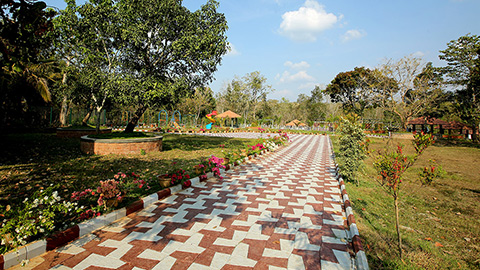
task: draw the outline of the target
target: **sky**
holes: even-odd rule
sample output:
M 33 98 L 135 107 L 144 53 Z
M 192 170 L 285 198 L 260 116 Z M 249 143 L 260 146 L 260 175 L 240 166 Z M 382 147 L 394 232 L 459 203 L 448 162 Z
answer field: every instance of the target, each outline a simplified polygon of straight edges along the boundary
M 267 79 L 267 83 L 275 90 L 268 95 L 269 99 L 286 99 L 295 102 L 299 94 L 310 95 L 316 84 L 323 88 L 330 83 L 338 73 L 352 70 L 356 67 L 376 68 L 387 59 L 397 60 L 406 56 L 420 57 L 426 62 L 433 62 L 433 66 L 443 66 L 447 64 L 439 59 L 439 51 L 446 49 L 448 42 L 470 33 L 480 36 L 480 0 L 405 0 L 399 1 L 355 0 L 219 0 L 220 5 L 218 11 L 225 14 L 229 29 L 227 33 L 228 40 L 231 45 L 231 51 L 223 57 L 222 62 L 214 76 L 215 80 L 209 85 L 215 93 L 221 92 L 235 77 L 242 77 L 251 72 L 258 71 Z M 208 0 L 184 0 L 183 4 L 193 12 Z M 63 9 L 66 5 L 63 0 L 44 0 L 48 5 Z

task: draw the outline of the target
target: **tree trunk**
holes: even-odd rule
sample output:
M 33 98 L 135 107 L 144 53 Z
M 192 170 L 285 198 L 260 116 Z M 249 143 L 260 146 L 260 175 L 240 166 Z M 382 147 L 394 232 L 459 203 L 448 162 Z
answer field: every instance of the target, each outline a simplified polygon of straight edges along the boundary
M 100 132 L 101 117 L 101 113 L 102 107 L 98 108 L 98 106 L 96 112 L 97 117 L 96 122 L 96 134 L 99 134 Z
M 147 106 L 141 105 L 140 106 L 136 111 L 133 116 L 129 121 L 124 131 L 126 133 L 132 133 L 138 122 L 141 117 L 146 110 L 147 108 Z
M 478 127 L 478 126 L 476 123 L 472 128 L 472 140 L 473 142 L 477 142 L 478 141 L 478 137 L 476 133 L 477 133 Z
M 396 228 L 398 240 L 398 247 L 399 251 L 400 259 L 402 259 L 403 252 L 402 251 L 402 241 L 400 232 L 399 217 L 398 200 L 397 196 L 394 196 L 395 213 L 396 223 Z
M 94 110 L 94 106 L 92 105 L 91 105 L 87 113 L 83 119 L 82 122 L 82 126 L 87 126 L 88 124 L 88 122 Z
M 64 92 L 63 101 L 62 99 L 61 109 L 59 117 L 60 122 L 61 126 L 66 126 L 67 116 L 68 108 L 67 97 L 67 96 Z M 67 83 L 67 72 L 64 72 L 62 78 L 62 85 L 66 85 Z M 69 59 L 67 58 L 66 66 L 69 67 L 70 63 Z
M 63 98 L 61 106 L 60 116 L 59 117 L 60 123 L 62 127 L 67 125 L 67 118 L 68 106 L 67 97 L 66 94 Z

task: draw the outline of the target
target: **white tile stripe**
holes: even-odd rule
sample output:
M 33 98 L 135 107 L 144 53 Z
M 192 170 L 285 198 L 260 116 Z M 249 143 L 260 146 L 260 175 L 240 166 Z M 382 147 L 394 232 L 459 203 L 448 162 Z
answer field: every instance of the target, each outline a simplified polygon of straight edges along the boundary
M 355 255 L 355 259 L 356 269 L 361 270 L 369 270 L 369 267 L 365 253 L 360 246 L 358 250 Z M 344 182 L 339 172 L 339 168 L 338 164 L 334 163 L 335 168 L 335 172 L 338 183 L 342 192 L 345 190 L 346 191 L 345 185 L 342 183 Z M 348 224 L 350 232 L 352 238 L 355 236 L 359 237 L 359 232 L 355 222 L 351 224 Z M 333 146 L 331 141 L 329 137 L 329 149 L 331 153 L 332 160 L 334 161 L 335 155 L 333 151 Z M 348 217 L 351 215 L 353 218 L 353 210 L 350 205 L 346 209 L 347 217 L 347 221 L 349 220 Z M 350 203 L 349 199 L 347 194 L 345 193 L 343 197 L 343 201 L 344 205 L 347 201 Z M 323 267 L 323 260 L 322 262 L 322 269 Z

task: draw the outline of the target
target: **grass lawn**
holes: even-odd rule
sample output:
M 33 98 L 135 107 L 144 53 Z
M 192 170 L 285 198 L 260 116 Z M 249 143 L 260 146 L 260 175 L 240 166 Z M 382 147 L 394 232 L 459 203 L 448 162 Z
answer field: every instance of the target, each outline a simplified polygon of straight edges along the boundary
M 444 141 L 439 141 L 427 149 L 414 166 L 405 173 L 400 189 L 400 220 L 404 254 L 403 263 L 398 257 L 393 200 L 379 185 L 372 164 L 372 156 L 365 160 L 365 167 L 360 178 L 360 186 L 348 183 L 347 188 L 371 269 L 480 269 L 480 150 L 478 146 L 467 143 L 454 144 Z M 421 186 L 418 174 L 420 168 L 427 166 L 430 159 L 435 160 L 446 172 L 444 176 L 435 180 L 431 186 Z M 371 139 L 370 150 L 384 149 L 387 144 L 387 139 Z M 393 141 L 393 145 L 400 143 L 406 146 L 405 153 L 414 153 L 410 140 L 399 139 Z M 337 148 L 337 138 L 334 138 L 334 147 Z
M 156 176 L 165 173 L 175 161 L 177 168 L 189 169 L 211 155 L 223 157 L 222 151 L 234 148 L 246 147 L 247 144 L 251 144 L 256 140 L 180 135 L 168 134 L 164 135 L 162 152 L 130 155 L 109 155 L 103 156 L 83 154 L 80 150 L 80 139 L 57 138 L 53 132 L 43 134 L 13 134 L 0 136 L 0 147 L 1 151 L 0 160 L 0 213 L 4 213 L 8 205 L 13 209 L 21 205 L 22 200 L 38 190 L 52 185 L 60 185 L 59 194 L 68 201 L 72 192 L 97 187 L 100 180 L 112 179 L 117 172 L 133 172 L 139 175 L 151 185 L 152 189 L 148 194 L 160 189 Z M 132 194 L 123 200 L 122 204 L 129 204 L 140 194 Z

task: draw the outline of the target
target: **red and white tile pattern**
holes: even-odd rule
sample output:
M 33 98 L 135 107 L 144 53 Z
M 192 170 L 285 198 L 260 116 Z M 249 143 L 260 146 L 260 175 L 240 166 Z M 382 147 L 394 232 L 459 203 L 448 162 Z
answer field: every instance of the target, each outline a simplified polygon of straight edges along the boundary
M 206 182 L 199 182 L 192 187 L 152 204 L 141 211 L 130 215 L 79 239 L 64 247 L 46 253 L 40 258 L 31 262 L 30 267 L 40 269 L 253 269 L 354 269 L 354 263 L 341 193 L 335 175 L 335 167 L 328 137 L 295 135 L 289 146 L 226 172 L 223 180 L 212 179 Z

